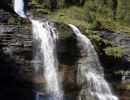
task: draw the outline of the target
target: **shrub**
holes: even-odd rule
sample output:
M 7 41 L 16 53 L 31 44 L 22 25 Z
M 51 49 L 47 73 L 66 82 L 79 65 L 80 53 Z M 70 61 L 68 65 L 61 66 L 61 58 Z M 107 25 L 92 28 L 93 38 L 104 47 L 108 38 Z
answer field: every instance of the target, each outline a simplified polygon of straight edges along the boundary
M 101 22 L 97 20 L 98 21 L 96 21 L 93 23 L 91 28 L 94 29 L 100 29 L 102 26 Z
M 121 58 L 125 56 L 125 51 L 124 53 L 123 49 L 114 47 L 108 47 L 104 49 L 105 54 L 109 56 L 112 56 L 116 58 Z

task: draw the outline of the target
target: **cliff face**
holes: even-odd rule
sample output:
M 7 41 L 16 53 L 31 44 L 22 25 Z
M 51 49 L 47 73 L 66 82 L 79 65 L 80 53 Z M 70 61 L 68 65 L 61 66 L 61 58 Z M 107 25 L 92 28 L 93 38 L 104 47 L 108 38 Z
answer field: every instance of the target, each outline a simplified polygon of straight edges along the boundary
M 32 54 L 32 37 L 31 33 L 30 24 L 26 21 L 27 22 L 25 26 L 25 24 L 17 25 L 9 24 L 9 20 L 13 18 L 13 16 L 6 12 L 1 9 L 0 12 L 1 21 L 0 26 L 0 57 L 0 88 L 1 88 L 0 92 L 0 96 L 2 100 L 16 99 L 21 100 L 29 100 L 27 99 L 31 98 L 32 92 L 31 94 L 32 86 L 32 77 L 34 76 L 34 72 L 33 68 L 31 64 Z
M 34 43 L 31 30 L 31 25 L 29 21 L 9 14 L 1 9 L 0 12 L 0 19 L 1 17 L 0 26 L 1 30 L 0 31 L 0 89 L 1 87 L 0 93 L 0 97 L 4 100 L 11 100 L 9 99 L 16 100 L 33 100 L 33 99 L 35 92 L 44 92 L 44 85 L 45 81 L 40 73 L 36 73 L 34 64 L 33 55 L 33 47 Z M 112 55 L 110 56 L 105 54 L 104 50 L 103 50 L 106 45 L 104 47 L 103 41 L 105 40 L 99 40 L 101 41 L 94 46 L 100 47 L 100 51 L 96 50 L 99 52 L 99 57 L 103 66 L 105 71 L 105 75 L 107 79 L 112 86 L 119 97 L 121 97 L 121 100 L 129 100 L 130 94 L 129 95 L 130 87 L 129 77 L 130 73 L 129 71 L 130 65 L 130 50 L 129 52 L 130 44 L 130 37 L 128 34 L 111 32 L 106 30 L 100 30 L 100 31 L 96 33 L 98 36 L 111 42 L 114 43 L 114 47 L 122 48 L 125 52 L 125 56 L 121 57 L 122 58 L 115 57 Z M 66 98 L 76 98 L 79 93 L 81 89 L 81 87 L 77 85 L 77 64 L 80 63 L 84 63 L 84 59 L 80 56 L 84 52 L 80 52 L 81 46 L 77 45 L 77 41 L 75 36 L 72 30 L 64 23 L 60 21 L 55 20 L 55 25 L 57 28 L 59 32 L 60 39 L 58 41 L 57 45 L 57 49 L 59 64 L 59 76 L 62 81 L 63 85 L 63 89 L 65 90 Z M 89 30 L 81 24 L 78 24 L 81 29 L 82 32 L 92 38 L 91 35 L 95 35 L 96 34 L 92 32 L 89 32 L 94 30 Z M 49 13 L 47 9 L 47 11 L 42 11 L 42 13 L 40 9 L 40 12 L 35 16 L 42 17 L 44 16 L 42 15 L 46 15 L 50 21 Z M 29 6 L 31 10 L 38 9 L 36 5 L 31 5 Z M 66 16 L 61 14 L 60 14 L 61 17 Z M 95 43 L 92 40 L 93 44 Z M 38 8 L 41 9 L 41 7 Z
M 129 48 L 130 42 L 130 36 L 128 34 L 124 33 L 117 33 L 106 30 L 104 32 L 104 30 L 99 32 L 99 35 L 104 38 L 107 39 L 113 43 L 113 47 L 122 49 L 125 54 L 124 56 L 120 58 L 116 57 L 108 56 L 109 55 L 105 56 L 107 55 L 101 55 L 99 56 L 102 64 L 104 68 L 106 78 L 108 81 L 115 89 L 119 96 L 121 100 L 129 100 L 130 95 L 129 93 L 130 89 L 128 88 L 130 83 L 130 60 L 129 62 L 130 54 Z

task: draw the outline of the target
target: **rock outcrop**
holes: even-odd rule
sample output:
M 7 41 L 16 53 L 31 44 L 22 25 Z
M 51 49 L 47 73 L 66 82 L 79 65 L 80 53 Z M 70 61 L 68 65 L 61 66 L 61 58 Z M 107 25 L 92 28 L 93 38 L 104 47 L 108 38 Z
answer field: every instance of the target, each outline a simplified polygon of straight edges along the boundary
M 29 21 L 25 19 L 20 18 L 10 14 L 2 10 L 0 10 L 0 45 L 0 98 L 3 100 L 33 100 L 35 95 L 34 96 L 35 92 L 44 92 L 44 85 L 45 81 L 40 73 L 36 73 L 34 64 L 33 55 L 33 47 L 34 43 L 31 30 L 31 25 Z M 70 100 L 69 99 L 75 100 L 77 97 L 81 88 L 77 83 L 77 71 L 78 63 L 86 63 L 86 61 L 90 59 L 85 59 L 80 55 L 84 55 L 84 53 L 80 52 L 81 46 L 77 44 L 76 38 L 72 31 L 66 24 L 62 23 L 54 23 L 57 28 L 59 32 L 60 39 L 58 41 L 57 45 L 57 49 L 59 64 L 59 76 L 62 81 L 63 85 L 63 88 L 65 92 L 65 98 L 70 98 L 66 100 Z M 125 51 L 126 55 L 125 58 L 121 59 L 112 58 L 107 56 L 101 56 L 99 55 L 100 58 L 105 71 L 105 75 L 107 79 L 112 85 L 114 89 L 116 89 L 117 94 L 121 97 L 123 97 L 119 100 L 129 100 L 130 92 L 129 81 L 129 77 L 130 73 L 128 69 L 129 69 L 130 59 L 130 36 L 127 34 L 122 34 L 105 32 L 100 32 L 100 34 L 99 35 L 113 42 L 114 42 L 115 46 L 121 48 Z M 39 13 L 37 17 L 41 17 L 44 15 Z M 29 6 L 33 8 L 33 5 Z

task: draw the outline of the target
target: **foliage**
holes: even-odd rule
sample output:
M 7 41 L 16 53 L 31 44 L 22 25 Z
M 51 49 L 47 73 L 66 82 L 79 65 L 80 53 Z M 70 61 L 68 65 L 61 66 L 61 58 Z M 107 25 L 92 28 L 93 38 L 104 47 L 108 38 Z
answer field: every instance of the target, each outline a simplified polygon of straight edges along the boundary
M 86 28 L 92 29 L 93 28 L 98 28 L 96 23 L 97 21 L 101 23 L 102 27 L 106 28 L 113 31 L 120 31 L 126 33 L 130 33 L 130 27 L 129 29 L 130 23 L 130 2 L 129 0 L 33 0 L 34 3 L 39 4 L 45 7 L 44 9 L 46 8 L 52 11 L 52 17 L 50 14 L 49 18 L 51 21 L 58 22 L 63 22 L 67 24 L 72 23 L 73 25 L 73 23 L 78 26 L 82 26 Z M 47 13 L 43 10 L 42 9 L 44 8 L 41 8 L 37 11 L 39 11 L 43 13 Z
M 63 64 L 59 64 L 59 68 L 61 69 L 65 69 L 69 66 L 64 64 Z
M 103 38 L 98 35 L 90 35 L 90 37 L 92 40 L 93 41 L 99 44 L 103 44 L 102 43 L 107 47 L 107 46 L 111 46 L 112 45 L 111 41 L 108 40 Z
M 9 17 L 8 24 L 17 25 L 21 25 L 22 23 L 22 19 L 19 17 L 11 17 L 10 19 Z
M 95 21 L 94 21 L 91 27 L 91 29 L 100 29 L 102 26 L 101 22 L 97 20 Z
M 91 40 L 94 45 L 95 49 L 99 52 L 98 53 L 102 54 L 103 53 L 102 49 L 107 48 L 105 47 L 112 46 L 113 45 L 111 41 L 108 40 L 103 38 L 96 34 L 90 34 L 89 36 Z
M 90 24 L 85 22 L 87 21 L 84 20 L 84 9 L 81 7 L 73 6 L 69 8 L 60 9 L 52 12 L 53 16 L 49 16 L 50 21 L 57 22 L 61 22 L 67 24 L 71 24 L 69 23 L 74 24 L 78 26 L 81 26 L 82 28 L 82 26 L 86 28 L 89 28 L 90 26 Z
M 36 4 L 47 6 L 45 7 L 50 9 L 51 7 L 51 0 L 33 0 L 31 1 L 35 4 Z
M 59 33 L 59 35 L 60 39 L 64 39 L 72 37 L 74 34 L 74 33 L 71 28 L 67 25 L 63 23 L 55 23 L 56 26 Z
M 125 56 L 125 51 L 124 53 L 123 49 L 114 47 L 108 47 L 104 49 L 106 55 L 115 57 L 116 58 L 120 58 Z
M 51 13 L 50 10 L 44 9 L 45 8 L 41 8 L 37 9 L 38 14 L 39 13 L 46 14 L 50 14 Z
M 44 0 L 32 0 L 33 3 L 42 4 Z
M 67 6 L 67 7 L 71 5 L 79 5 L 83 6 L 85 2 L 85 0 L 32 0 L 33 3 L 38 4 L 44 4 L 48 6 L 46 7 L 53 8 L 62 8 Z
M 30 20 L 21 18 L 22 17 L 16 16 L 10 16 L 7 21 L 6 23 L 13 25 L 25 25 L 25 24 L 30 26 L 31 22 L 30 24 Z
M 86 0 L 85 6 L 87 14 L 89 11 L 89 13 L 93 13 L 93 15 L 97 18 L 95 19 L 103 18 L 107 19 L 106 18 L 111 21 L 113 21 L 114 19 L 114 21 L 123 23 L 130 24 L 129 19 L 130 21 L 130 5 L 129 7 L 130 3 L 130 0 Z
M 127 89 L 129 89 L 130 91 L 130 85 L 127 85 Z
M 129 19 L 130 21 L 130 1 L 128 0 L 32 0 L 32 2 L 38 4 L 42 5 L 42 4 L 46 5 L 47 8 L 53 9 L 69 7 L 73 5 L 73 6 L 76 5 L 81 5 L 85 8 L 81 8 L 84 9 L 84 20 L 86 17 L 86 20 L 91 22 L 93 18 L 93 20 L 95 20 L 104 19 L 104 18 L 110 21 L 113 21 L 114 20 L 118 22 L 130 24 Z

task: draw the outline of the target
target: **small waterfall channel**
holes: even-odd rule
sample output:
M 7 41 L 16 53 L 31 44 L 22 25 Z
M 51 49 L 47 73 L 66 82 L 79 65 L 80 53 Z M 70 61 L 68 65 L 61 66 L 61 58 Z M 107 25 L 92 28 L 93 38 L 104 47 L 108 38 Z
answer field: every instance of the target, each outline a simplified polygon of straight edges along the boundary
M 22 0 L 14 0 L 14 11 L 21 17 L 26 18 L 26 16 L 24 10 L 24 1 Z
M 69 24 L 69 25 L 75 33 L 77 37 L 78 42 L 83 46 L 83 50 L 81 50 L 85 53 L 84 55 L 84 59 L 87 61 L 83 64 L 79 64 L 78 67 L 78 72 L 79 70 L 78 75 L 79 73 L 78 78 L 78 80 L 79 84 L 83 84 L 85 83 L 87 85 L 85 89 L 81 90 L 79 97 L 79 100 L 118 100 L 118 98 L 112 94 L 111 89 L 109 85 L 105 79 L 104 78 L 103 68 L 101 67 L 96 51 L 95 51 L 93 46 L 88 38 L 80 32 L 80 30 L 75 26 L 71 24 Z

